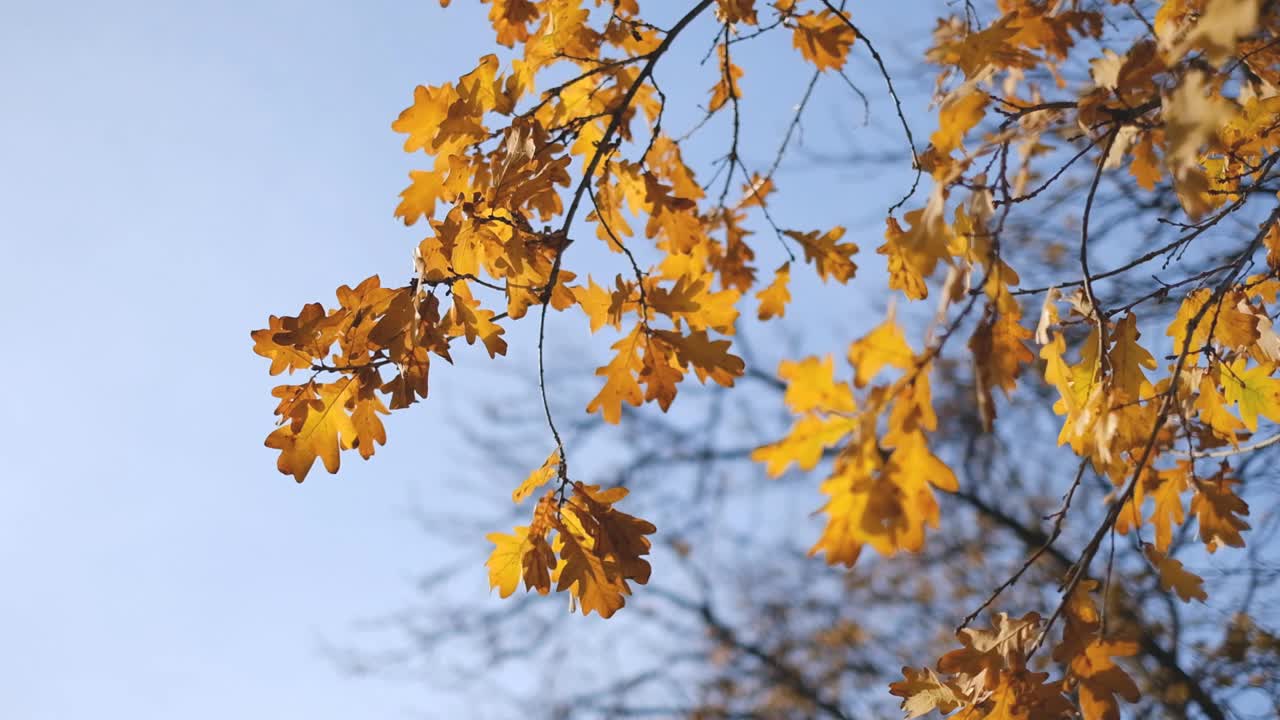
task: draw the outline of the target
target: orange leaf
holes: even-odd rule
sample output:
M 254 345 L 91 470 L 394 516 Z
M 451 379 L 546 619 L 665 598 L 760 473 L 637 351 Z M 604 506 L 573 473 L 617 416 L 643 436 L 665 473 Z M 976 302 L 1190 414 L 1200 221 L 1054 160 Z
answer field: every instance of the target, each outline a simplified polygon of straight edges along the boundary
M 904 369 L 910 368 L 914 358 L 914 354 L 901 329 L 896 322 L 891 311 L 888 318 L 868 334 L 851 344 L 848 350 L 848 360 L 855 369 L 855 384 L 859 387 L 863 387 L 886 366 Z
M 943 104 L 939 114 L 939 129 L 931 136 L 931 141 L 938 151 L 947 155 L 954 150 L 961 147 L 964 136 L 982 120 L 988 100 L 987 93 L 974 89 L 958 96 L 951 97 Z
M 1196 491 L 1190 506 L 1190 512 L 1197 517 L 1200 537 L 1210 552 L 1214 552 L 1221 545 L 1240 548 L 1246 545 L 1241 534 L 1251 526 L 1241 518 L 1249 514 L 1248 504 L 1237 496 L 1231 487 L 1239 482 L 1225 475 L 1230 469 L 1226 464 L 1214 478 L 1195 483 Z
M 762 321 L 785 315 L 786 305 L 792 300 L 788 287 L 790 276 L 790 263 L 786 262 L 777 269 L 773 281 L 765 288 L 758 292 L 755 296 L 759 302 L 758 317 Z
M 838 70 L 843 67 L 856 36 L 853 30 L 845 20 L 829 10 L 824 10 L 819 13 L 807 13 L 796 17 L 793 35 L 793 43 L 804 58 L 810 62 L 819 70 Z
M 557 476 L 561 460 L 558 448 L 550 454 L 541 466 L 533 471 L 512 494 L 513 503 L 519 504 L 534 492 Z
M 318 396 L 316 405 L 306 411 L 300 424 L 296 420 L 278 428 L 267 437 L 264 445 L 281 451 L 277 465 L 281 473 L 293 475 L 297 482 L 303 481 L 318 457 L 330 473 L 336 473 L 340 465 L 339 455 L 341 450 L 351 449 L 358 435 L 357 429 L 345 407 L 353 398 L 358 385 L 352 377 L 333 383 L 315 385 Z M 371 452 L 373 444 L 372 437 L 368 443 Z
M 1184 569 L 1182 563 L 1172 557 L 1162 553 L 1153 546 L 1147 546 L 1144 551 L 1151 563 L 1156 566 L 1159 574 L 1161 589 L 1167 592 L 1173 590 L 1183 602 L 1188 602 L 1193 598 L 1202 601 L 1207 600 L 1208 596 L 1203 587 L 1204 579 Z

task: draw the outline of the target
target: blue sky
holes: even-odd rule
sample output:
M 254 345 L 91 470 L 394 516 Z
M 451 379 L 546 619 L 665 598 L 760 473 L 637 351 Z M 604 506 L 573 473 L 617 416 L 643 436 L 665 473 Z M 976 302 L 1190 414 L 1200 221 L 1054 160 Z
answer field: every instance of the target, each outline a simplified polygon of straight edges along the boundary
M 391 610 L 412 599 L 411 578 L 431 566 L 439 551 L 409 518 L 406 505 L 438 476 L 459 473 L 454 422 L 486 375 L 459 370 L 433 386 L 432 407 L 399 414 L 390 424 L 391 443 L 369 464 L 347 457 L 339 477 L 316 473 L 301 487 L 277 472 L 262 439 L 272 426 L 267 363 L 250 352 L 249 331 L 312 300 L 331 302 L 333 287 L 381 271 L 390 280 L 409 271 L 413 232 L 399 227 L 390 215 L 413 159 L 388 127 L 417 84 L 445 81 L 469 70 L 491 39 L 473 2 L 441 11 L 436 2 L 332 2 L 54 3 L 12 0 L 0 14 L 0 245 L 0 289 L 9 310 L 0 321 L 9 382 L 0 422 L 8 447 L 0 456 L 0 564 L 6 574 L 0 613 L 0 717 L 38 720 L 76 718 L 397 718 L 440 706 L 428 687 L 344 678 L 319 649 L 326 640 L 342 642 L 353 620 Z M 861 212 L 859 200 L 821 201 L 830 179 L 793 184 L 811 197 L 790 210 L 795 225 L 814 229 Z M 454 590 L 484 597 L 485 578 L 479 565 Z M 854 235 L 872 266 L 879 225 Z M 882 183 L 867 216 L 877 215 L 900 183 Z M 779 130 L 791 100 L 783 100 L 763 131 Z M 772 144 L 752 148 L 761 166 L 771 158 Z M 818 113 L 832 116 L 851 107 L 827 104 Z M 883 143 L 901 143 L 895 135 L 870 132 Z
M 0 410 L 0 427 L 11 444 L 0 460 L 0 556 L 8 590 L 0 596 L 0 715 L 7 718 L 393 717 L 427 699 L 418 688 L 344 680 L 318 651 L 321 638 L 339 638 L 352 619 L 391 610 L 411 592 L 406 580 L 422 567 L 426 541 L 402 510 L 412 487 L 406 453 L 383 464 L 349 463 L 343 474 L 298 485 L 278 473 L 261 439 L 270 428 L 270 381 L 247 336 L 271 312 L 292 312 L 305 300 L 331 300 L 334 286 L 409 262 L 407 238 L 390 216 L 408 164 L 389 125 L 417 82 L 456 75 L 474 62 L 472 9 L 454 8 L 445 20 L 436 3 L 32 3 L 7 4 L 0 25 L 0 75 L 6 96 L 0 116 L 0 237 L 8 312 L 2 327 L 15 390 Z M 442 420 L 417 412 L 415 452 L 443 454 Z

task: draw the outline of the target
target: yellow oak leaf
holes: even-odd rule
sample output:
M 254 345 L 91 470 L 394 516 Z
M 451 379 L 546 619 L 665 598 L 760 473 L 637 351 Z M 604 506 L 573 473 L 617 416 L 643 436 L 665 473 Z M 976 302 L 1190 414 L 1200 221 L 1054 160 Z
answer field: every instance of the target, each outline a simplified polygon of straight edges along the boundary
M 624 595 L 630 594 L 630 589 L 620 576 L 611 576 L 606 569 L 604 560 L 592 553 L 580 538 L 571 533 L 560 533 L 565 542 L 560 554 L 564 562 L 556 589 L 558 592 L 569 591 L 584 615 L 594 612 L 607 619 L 626 604 Z
M 1108 354 L 1111 373 L 1112 387 L 1120 395 L 1115 399 L 1117 403 L 1136 401 L 1150 395 L 1151 387 L 1142 369 L 1154 370 L 1157 366 L 1156 360 L 1149 351 L 1138 343 L 1139 334 L 1134 313 L 1129 313 L 1113 328 L 1112 339 L 1113 345 Z
M 730 387 L 734 385 L 734 379 L 742 375 L 745 369 L 742 359 L 728 352 L 731 343 L 727 340 L 711 340 L 705 330 L 696 330 L 685 336 L 676 331 L 655 330 L 653 336 L 664 341 L 673 348 L 680 363 L 693 368 L 700 381 L 705 383 L 708 378 L 720 385 Z
M 784 401 L 793 414 L 801 414 L 816 410 L 828 413 L 851 413 L 857 408 L 849 384 L 835 382 L 833 360 L 829 355 L 823 358 L 809 357 L 799 361 L 781 361 L 777 375 L 786 382 Z
M 489 21 L 496 34 L 497 43 L 510 48 L 513 44 L 528 40 L 530 36 L 528 25 L 540 16 L 539 4 L 533 0 L 492 0 L 492 6 L 489 12 Z M 441 0 L 442 6 L 447 6 L 450 0 Z
M 559 562 L 551 545 L 547 542 L 545 534 L 541 532 L 534 533 L 531 527 L 528 541 L 530 546 L 525 550 L 521 562 L 521 574 L 527 590 L 533 590 L 544 596 L 550 592 L 553 578 L 558 578 Z
M 1194 220 L 1208 210 L 1209 199 L 1201 197 L 1209 188 L 1200 162 L 1202 148 L 1217 137 L 1220 131 L 1234 116 L 1234 110 L 1226 100 L 1207 83 L 1205 72 L 1194 70 L 1187 73 L 1180 84 L 1164 101 L 1166 151 L 1165 158 L 1184 209 Z
M 1167 592 L 1172 590 L 1184 602 L 1189 602 L 1193 599 L 1197 599 L 1203 602 L 1207 600 L 1208 596 L 1203 587 L 1204 579 L 1184 569 L 1182 563 L 1174 558 L 1159 551 L 1153 546 L 1146 546 L 1145 552 L 1149 560 L 1158 570 L 1161 589 Z
M 1017 35 L 1021 18 L 1015 12 L 1006 14 L 979 32 L 966 32 L 953 37 L 947 37 L 928 52 L 929 59 L 938 64 L 958 67 L 966 78 L 973 78 L 991 66 L 1007 68 L 1032 68 L 1041 62 L 1035 55 L 1013 44 L 1010 40 Z
M 1150 191 L 1155 189 L 1163 174 L 1155 150 L 1155 132 L 1149 132 L 1141 135 L 1132 147 L 1133 158 L 1130 165 L 1130 173 L 1141 188 Z
M 362 458 L 368 459 L 374 455 L 376 445 L 386 445 L 386 435 L 384 425 L 378 416 L 391 413 L 380 398 L 369 388 L 361 386 L 350 402 L 351 406 L 351 420 L 355 433 L 351 446 L 358 451 Z
M 784 316 L 787 304 L 791 301 L 791 297 L 788 287 L 790 276 L 790 263 L 786 262 L 776 270 L 774 279 L 770 284 L 755 295 L 759 303 L 758 310 L 758 318 L 762 321 Z
M 571 288 L 574 299 L 588 317 L 591 332 L 594 333 L 606 325 L 620 329 L 622 312 L 629 306 L 624 297 L 620 303 L 618 293 L 610 291 L 596 284 L 592 278 L 588 277 L 588 285 Z M 622 283 L 621 278 L 617 282 Z
M 955 474 L 929 450 L 922 432 L 898 433 L 886 458 L 880 457 L 874 442 L 855 443 L 855 452 L 844 451 L 837 459 L 834 473 L 819 488 L 829 499 L 820 511 L 827 516 L 827 524 L 809 555 L 823 553 L 828 564 L 853 565 L 866 544 L 885 556 L 902 550 L 915 552 L 923 548 L 926 526 L 938 527 L 939 511 L 932 487 L 952 492 L 957 488 Z
M 878 247 L 876 252 L 887 257 L 890 276 L 889 287 L 902 291 L 908 299 L 918 300 L 928 297 L 928 290 L 925 282 L 934 272 L 939 262 L 949 259 L 952 234 L 939 213 L 928 212 L 923 208 L 904 213 L 904 218 L 910 229 L 904 230 L 896 218 L 890 217 L 886 220 L 885 243 Z
M 644 367 L 637 356 L 637 352 L 642 341 L 643 329 L 638 324 L 624 337 L 611 346 L 616 352 L 614 357 L 608 364 L 597 369 L 595 375 L 605 377 L 606 381 L 603 387 L 587 406 L 587 413 L 601 412 L 605 421 L 611 424 L 617 424 L 621 418 L 621 408 L 623 403 L 638 407 L 643 402 L 644 394 L 634 375 Z
M 1274 273 L 1280 268 L 1280 223 L 1273 223 L 1264 237 L 1264 245 L 1267 251 L 1267 263 Z
M 1029 364 L 1035 357 L 1024 342 L 1033 336 L 1033 332 L 1019 325 L 1019 316 L 1012 313 L 996 314 L 994 307 L 989 305 L 969 341 L 969 348 L 973 355 L 975 382 L 980 417 L 986 430 L 990 431 L 995 417 L 995 410 L 992 389 L 998 387 L 1008 395 L 1016 386 L 1016 379 L 1023 365 Z
M 1270 377 L 1275 369 L 1268 365 L 1259 365 L 1246 369 L 1248 358 L 1238 358 L 1228 367 L 1222 369 L 1220 376 L 1227 401 L 1237 405 L 1241 419 L 1250 431 L 1257 431 L 1257 418 L 1260 414 L 1273 422 L 1280 422 L 1280 380 Z
M 885 435 L 886 440 L 890 440 L 901 433 L 912 433 L 920 430 L 931 432 L 937 429 L 937 416 L 933 408 L 931 383 L 929 377 L 932 368 L 931 364 L 926 364 L 913 370 L 910 382 L 897 384 L 892 395 L 892 408 L 890 414 L 888 430 Z
M 717 65 L 721 70 L 717 83 L 713 86 L 711 98 L 708 107 L 708 112 L 715 112 L 731 101 L 741 99 L 742 93 L 739 81 L 743 75 L 743 71 L 729 59 L 729 53 L 728 46 L 722 43 L 718 52 L 719 60 Z
M 317 393 L 317 385 L 313 380 L 301 385 L 283 385 L 274 387 L 271 394 L 280 400 L 274 413 L 279 417 L 277 424 L 283 424 L 288 422 L 295 431 L 301 428 L 310 412 L 323 410 L 324 406 Z
M 309 369 L 316 358 L 307 351 L 296 345 L 279 343 L 274 339 L 276 335 L 287 332 L 284 322 L 292 319 L 270 315 L 268 328 L 251 331 L 251 337 L 254 342 L 254 352 L 271 360 L 270 375 L 276 375 L 286 371 L 291 373 L 296 370 Z
M 496 545 L 485 564 L 489 568 L 490 589 L 497 588 L 501 598 L 509 597 L 518 589 L 523 573 L 523 559 L 525 554 L 532 549 L 528 526 L 516 526 L 511 535 L 500 533 L 489 533 L 485 538 Z
M 1050 673 L 1035 673 L 1019 668 L 1009 670 L 999 674 L 998 679 L 985 702 L 971 706 L 975 712 L 980 712 L 985 720 L 1037 720 L 1075 718 L 1075 709 L 1062 694 L 1061 681 L 1046 682 Z
M 519 504 L 533 493 L 558 475 L 561 460 L 558 448 L 551 453 L 540 467 L 536 469 L 513 491 L 512 498 L 514 503 Z
M 843 284 L 853 277 L 858 267 L 850 258 L 860 250 L 856 244 L 839 242 L 845 233 L 845 228 L 838 226 L 823 234 L 819 231 L 803 232 L 791 230 L 784 231 L 784 235 L 800 244 L 804 252 L 806 262 L 812 263 L 823 281 L 832 278 Z
M 286 347 L 314 358 L 323 358 L 339 336 L 347 316 L 343 311 L 326 312 L 321 303 L 310 303 L 305 305 L 296 317 L 287 316 L 278 318 L 278 329 L 265 338 L 269 343 L 263 349 L 274 347 Z M 287 354 L 289 365 L 295 364 L 296 357 L 291 354 Z M 261 330 L 255 340 L 264 336 Z M 276 357 L 272 354 L 273 364 Z
M 337 382 L 315 385 L 317 395 L 316 404 L 307 410 L 300 424 L 296 419 L 279 427 L 268 436 L 265 442 L 266 446 L 280 451 L 277 466 L 281 473 L 292 475 L 298 483 L 303 481 L 317 458 L 321 459 L 327 471 L 335 474 L 340 467 L 339 451 L 350 449 L 357 438 L 357 429 L 346 409 L 347 404 L 353 400 L 358 384 L 352 377 Z M 373 443 L 371 438 L 367 445 L 372 449 Z
M 745 184 L 742 189 L 743 197 L 737 207 L 740 209 L 752 207 L 765 207 L 771 194 L 778 190 L 773 177 L 765 177 L 757 173 L 752 175 L 750 182 Z
M 933 670 L 927 668 L 915 669 L 903 666 L 902 670 L 905 680 L 891 683 L 889 687 L 891 694 L 902 698 L 901 707 L 906 713 L 908 719 L 922 716 L 936 710 L 945 716 L 965 703 L 963 692 L 955 683 L 942 681 Z
M 817 13 L 808 13 L 795 17 L 795 28 L 793 34 L 793 45 L 800 51 L 801 55 L 819 70 L 838 70 L 843 67 L 856 36 L 852 28 L 843 18 L 828 9 Z
M 498 588 L 500 597 L 505 598 L 513 594 L 523 580 L 526 590 L 534 590 L 543 596 L 551 590 L 551 578 L 557 567 L 555 553 L 546 536 L 554 516 L 554 501 L 547 497 L 537 505 L 533 525 L 514 527 L 512 534 L 490 533 L 485 538 L 496 545 L 486 562 L 489 571 L 490 589 Z
M 680 276 L 674 286 L 667 288 L 658 285 L 656 280 L 646 284 L 648 306 L 651 310 L 684 321 L 693 330 L 701 331 L 711 329 L 724 334 L 733 334 L 735 322 L 739 314 L 735 306 L 741 294 L 735 289 L 712 291 L 706 280 Z
M 645 536 L 657 530 L 649 523 L 614 509 L 611 505 L 628 493 L 623 487 L 601 492 L 597 487 L 574 483 L 574 496 L 562 509 L 562 521 L 558 528 L 563 544 L 557 591 L 569 591 L 584 614 L 595 612 L 607 619 L 625 604 L 624 596 L 630 594 L 629 580 L 644 584 L 649 580 L 650 565 L 641 556 L 649 552 L 650 542 Z
M 1132 704 L 1142 699 L 1139 689 L 1131 677 L 1113 661 L 1111 657 L 1127 657 L 1137 654 L 1139 647 L 1137 643 L 1129 641 L 1113 641 L 1094 638 L 1085 647 L 1083 653 L 1074 657 L 1070 664 L 1070 671 L 1077 681 L 1081 713 L 1085 720 L 1121 720 L 1117 696 Z
M 410 184 L 400 193 L 401 201 L 394 213 L 395 217 L 401 218 L 405 225 L 412 226 L 421 218 L 430 218 L 434 215 L 437 203 L 450 200 L 454 195 L 448 187 L 447 163 L 441 163 L 447 167 L 439 170 L 413 170 L 409 172 Z
M 915 356 L 891 311 L 888 317 L 868 334 L 851 344 L 848 350 L 848 360 L 855 370 L 855 384 L 859 387 L 863 387 L 886 366 L 904 369 L 910 368 Z
M 506 331 L 492 320 L 496 314 L 491 310 L 481 308 L 479 302 L 472 296 L 468 283 L 464 281 L 453 284 L 453 307 L 449 316 L 450 328 L 449 335 L 466 337 L 468 344 L 473 344 L 477 338 L 482 341 L 491 358 L 506 354 L 507 342 L 501 337 Z
M 751 460 L 765 464 L 767 474 L 772 477 L 778 477 L 793 463 L 803 470 L 811 470 L 817 465 L 826 449 L 834 446 L 846 437 L 856 426 L 855 421 L 843 416 L 827 416 L 807 415 L 797 419 L 789 431 L 781 440 L 756 448 L 751 455 Z
M 404 150 L 409 153 L 420 149 L 432 154 L 436 148 L 434 139 L 451 106 L 458 97 L 451 84 L 438 87 L 419 86 L 415 89 L 413 105 L 403 111 L 391 126 L 394 131 L 409 135 L 404 144 Z
M 644 401 L 656 401 L 664 412 L 669 408 L 677 393 L 677 384 L 683 380 L 685 373 L 684 369 L 677 358 L 675 349 L 663 340 L 651 334 L 646 334 L 644 342 L 645 351 L 639 376 L 639 383 L 645 386 Z
M 755 8 L 755 0 L 717 0 L 717 16 L 723 23 L 735 23 L 742 22 L 752 25 L 757 24 L 757 14 Z
M 650 552 L 651 542 L 646 536 L 655 533 L 657 528 L 647 521 L 618 510 L 614 505 L 629 494 L 626 488 L 617 487 L 604 490 L 597 486 L 574 483 L 574 492 L 567 505 L 578 515 L 580 525 L 589 533 L 593 552 L 606 560 L 606 569 L 621 575 L 623 579 L 644 584 L 648 582 L 651 571 L 650 563 L 642 557 Z M 589 522 L 579 511 L 584 510 L 590 517 Z
M 995 671 L 1023 666 L 1032 647 L 1039 636 L 1042 620 L 1038 613 L 1030 612 L 1019 618 L 1013 618 L 1004 612 L 994 615 L 990 631 L 969 627 L 959 630 L 956 634 L 963 647 L 945 654 L 938 660 L 938 669 L 946 673 L 963 673 L 976 676 L 984 670 Z
M 1207 288 L 1201 288 L 1187 295 L 1166 332 L 1173 339 L 1175 352 L 1181 352 L 1189 336 L 1190 340 L 1189 351 L 1196 352 L 1212 341 L 1231 349 L 1247 349 L 1259 339 L 1258 316 L 1240 310 L 1238 306 L 1243 297 L 1238 291 L 1227 292 L 1214 307 L 1201 311 L 1213 299 L 1213 292 Z M 1193 331 L 1188 335 L 1188 329 L 1194 325 Z
M 1160 471 L 1157 475 L 1161 483 L 1150 493 L 1154 500 L 1154 508 L 1151 521 L 1155 529 L 1155 546 L 1158 551 L 1167 551 L 1172 541 L 1173 529 L 1184 523 L 1185 515 L 1181 496 L 1187 485 L 1186 477 L 1189 467 L 1182 465 L 1172 469 Z
M 1238 548 L 1246 545 L 1241 533 L 1251 527 L 1242 517 L 1249 514 L 1249 505 L 1235 493 L 1232 487 L 1240 482 L 1228 476 L 1229 467 L 1225 465 L 1214 478 L 1198 481 L 1195 485 L 1196 492 L 1190 506 L 1190 512 L 1197 518 L 1200 537 L 1209 552 L 1214 552 L 1221 545 Z
M 1063 694 L 1065 689 L 1061 680 L 1048 681 L 1050 674 L 1031 672 L 1026 666 L 1031 649 L 1039 637 L 1042 621 L 1037 613 L 1029 613 L 1018 620 L 1001 613 L 995 615 L 990 631 L 967 627 L 956 633 L 963 647 L 948 653 L 939 660 L 938 670 L 950 676 L 935 685 L 933 674 L 903 672 L 910 682 L 897 684 L 895 694 L 902 695 L 914 691 L 920 693 L 909 706 L 905 701 L 903 707 L 914 717 L 926 713 L 934 705 L 944 713 L 956 709 L 963 709 L 957 717 L 991 720 L 1063 720 L 1076 715 L 1076 709 Z
M 961 147 L 965 134 L 982 120 L 988 100 L 986 93 L 976 89 L 971 89 L 961 94 L 948 98 L 943 104 L 939 112 L 939 128 L 931 137 L 931 142 L 938 151 L 944 154 L 948 154 Z
M 1207 373 L 1201 380 L 1199 390 L 1194 405 L 1198 412 L 1199 420 L 1209 426 L 1215 435 L 1229 441 L 1234 445 L 1238 443 L 1237 433 L 1245 429 L 1245 424 L 1228 410 L 1227 401 L 1218 391 L 1212 379 Z
M 1114 438 L 1115 426 L 1107 422 L 1099 422 L 1107 412 L 1106 397 L 1099 354 L 1098 330 L 1094 328 L 1081 345 L 1081 361 L 1075 365 L 1068 365 L 1063 356 L 1066 346 L 1061 333 L 1054 333 L 1052 341 L 1041 348 L 1040 357 L 1046 361 L 1045 379 L 1059 390 L 1060 397 L 1053 407 L 1055 412 L 1066 416 L 1059 437 L 1059 444 L 1070 443 L 1077 454 L 1086 455 L 1099 451 L 1099 446 L 1106 448 Z

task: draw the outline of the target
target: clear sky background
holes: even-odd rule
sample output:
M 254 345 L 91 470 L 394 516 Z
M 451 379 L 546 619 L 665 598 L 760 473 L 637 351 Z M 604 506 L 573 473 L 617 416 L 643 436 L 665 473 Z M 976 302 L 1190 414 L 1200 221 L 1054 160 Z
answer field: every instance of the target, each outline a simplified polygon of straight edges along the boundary
M 252 354 L 248 334 L 271 313 L 293 313 L 306 301 L 332 302 L 332 288 L 381 271 L 390 283 L 408 275 L 414 231 L 405 231 L 390 216 L 407 171 L 421 160 L 404 155 L 388 124 L 410 100 L 414 84 L 447 81 L 468 70 L 491 43 L 478 7 L 467 1 L 443 12 L 434 0 L 406 2 L 49 2 L 7 0 L 0 11 L 0 287 L 4 301 L 0 338 L 8 380 L 0 412 L 0 559 L 0 719 L 404 718 L 444 712 L 432 690 L 410 684 L 345 678 L 321 650 L 326 641 L 343 641 L 352 621 L 392 610 L 414 597 L 410 580 L 439 558 L 405 508 L 436 476 L 458 474 L 453 415 L 466 405 L 480 375 L 434 375 L 430 412 L 420 406 L 389 421 L 390 444 L 369 464 L 347 455 L 338 477 L 316 471 L 302 487 L 276 472 L 273 452 L 261 446 L 272 421 L 266 361 Z M 857 194 L 819 203 L 830 177 L 783 187 L 810 193 L 809 205 L 792 205 L 792 225 L 817 229 L 862 211 Z M 882 187 L 862 216 L 877 216 L 902 183 L 868 176 Z M 854 232 L 868 268 L 882 226 Z M 478 564 L 459 589 L 484 598 L 484 570 Z M 783 128 L 789 95 L 764 130 Z M 863 71 L 869 95 L 881 96 L 878 78 Z M 884 146 L 902 141 L 892 133 L 871 134 Z M 773 145 L 750 148 L 763 166 Z M 852 106 L 824 105 L 817 110 L 830 116 Z M 886 17 L 867 22 L 898 32 Z M 879 319 L 871 312 L 852 321 L 866 325 Z M 781 88 L 799 93 L 803 79 Z

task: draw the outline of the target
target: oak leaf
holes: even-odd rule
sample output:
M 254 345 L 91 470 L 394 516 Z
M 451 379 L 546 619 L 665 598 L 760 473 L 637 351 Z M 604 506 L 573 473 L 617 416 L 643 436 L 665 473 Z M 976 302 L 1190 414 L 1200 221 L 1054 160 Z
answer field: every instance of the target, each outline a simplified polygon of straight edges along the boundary
M 1203 587 L 1204 579 L 1184 569 L 1182 563 L 1174 558 L 1159 551 L 1153 546 L 1146 546 L 1145 552 L 1150 562 L 1157 568 L 1161 589 L 1167 592 L 1172 590 L 1184 602 L 1188 602 L 1192 599 L 1197 599 L 1203 602 L 1207 600 L 1208 596 Z
M 625 604 L 624 596 L 630 594 L 629 580 L 644 584 L 649 580 L 650 566 L 642 557 L 649 552 L 650 542 L 645 536 L 656 532 L 653 525 L 615 509 L 611 506 L 627 494 L 625 487 L 602 491 L 597 487 L 575 483 L 573 497 L 562 509 L 559 536 L 564 542 L 561 552 L 562 564 L 556 591 L 570 591 L 584 614 L 595 612 L 607 619 Z
M 1197 518 L 1200 537 L 1209 552 L 1214 552 L 1221 545 L 1239 548 L 1245 545 L 1241 532 L 1248 530 L 1251 526 L 1241 518 L 1249 514 L 1248 504 L 1237 495 L 1232 487 L 1239 482 L 1226 475 L 1230 468 L 1225 466 L 1212 478 L 1195 483 L 1196 492 L 1191 501 L 1190 513 Z
M 791 412 L 798 415 L 816 410 L 828 413 L 852 413 L 856 408 L 852 390 L 848 384 L 835 382 L 833 360 L 829 355 L 823 358 L 811 357 L 798 361 L 781 361 L 777 374 L 786 384 L 784 400 Z
M 915 356 L 894 316 L 892 310 L 886 319 L 869 333 L 850 345 L 848 352 L 848 360 L 855 369 L 855 384 L 859 387 L 863 387 L 886 366 L 904 369 L 910 368 Z
M 857 266 L 850 258 L 860 250 L 856 244 L 839 242 L 845 233 L 845 228 L 837 226 L 823 235 L 819 231 L 803 232 L 791 230 L 785 231 L 784 235 L 791 238 L 801 245 L 806 261 L 813 264 L 820 278 L 825 281 L 831 277 L 844 284 L 856 274 Z
M 522 502 L 534 492 L 557 476 L 561 462 L 560 451 L 557 449 L 552 452 L 540 467 L 534 470 L 513 492 L 512 501 L 517 504 Z
M 291 372 L 309 368 L 315 359 L 313 355 L 294 344 L 278 343 L 274 336 L 288 332 L 283 322 L 294 318 L 282 318 L 271 314 L 267 328 L 253 331 L 251 335 L 254 342 L 254 352 L 271 360 L 270 375 L 277 375 L 286 371 Z
M 830 70 L 839 70 L 843 67 L 856 36 L 851 26 L 840 16 L 827 9 L 821 12 L 804 14 L 796 17 L 793 35 L 793 44 L 803 57 L 821 71 Z
M 643 401 L 644 396 L 635 374 L 644 367 L 638 353 L 644 331 L 638 324 L 632 331 L 611 346 L 616 352 L 614 357 L 608 364 L 597 369 L 595 375 L 605 377 L 605 384 L 587 406 L 587 413 L 601 412 L 605 421 L 611 424 L 616 424 L 621 420 L 622 404 L 627 404 L 638 407 Z
M 352 448 L 358 436 L 357 428 L 346 408 L 353 400 L 359 384 L 352 378 L 346 378 L 337 382 L 315 385 L 315 404 L 306 411 L 299 424 L 296 418 L 278 428 L 267 437 L 264 445 L 280 451 L 277 466 L 281 473 L 292 475 L 299 484 L 304 479 L 318 457 L 330 473 L 336 473 L 340 466 L 340 451 Z M 374 444 L 373 437 L 365 444 L 371 450 Z
M 756 0 L 717 0 L 717 16 L 725 23 L 735 23 L 742 22 L 752 25 L 757 24 L 757 14 L 754 6 Z
M 1094 638 L 1086 645 L 1083 653 L 1073 658 L 1070 665 L 1070 673 L 1077 680 L 1080 706 L 1084 720 L 1120 720 L 1120 712 L 1117 696 L 1131 703 L 1141 700 L 1141 693 L 1133 679 L 1112 660 L 1112 656 L 1125 657 L 1135 655 L 1138 651 L 1138 644 L 1130 641 L 1111 641 Z
M 1154 507 L 1151 521 L 1155 529 L 1155 546 L 1158 551 L 1164 552 L 1170 547 L 1174 528 L 1180 526 L 1186 519 L 1181 495 L 1187 487 L 1186 475 L 1189 469 L 1185 464 L 1176 468 L 1158 473 L 1160 483 L 1151 494 L 1154 499 Z
M 1019 324 L 1019 316 L 1009 313 L 998 314 L 990 304 L 969 341 L 969 348 L 973 355 L 975 383 L 978 400 L 979 414 L 986 430 L 990 431 L 995 417 L 995 410 L 992 389 L 998 387 L 1007 395 L 1015 389 L 1017 377 L 1023 365 L 1029 364 L 1035 357 L 1025 343 L 1034 334 Z
M 664 341 L 674 349 L 678 360 L 682 365 L 692 367 L 701 382 L 705 383 L 708 378 L 720 385 L 728 387 L 733 386 L 735 378 L 741 376 L 746 368 L 742 359 L 728 352 L 731 343 L 727 340 L 711 340 L 705 330 L 696 330 L 685 336 L 675 331 L 657 330 L 653 332 L 654 337 Z
M 758 310 L 758 318 L 762 321 L 785 315 L 786 307 L 792 298 L 788 289 L 790 277 L 790 263 L 786 262 L 776 270 L 773 281 L 755 295 L 759 303 Z
M 775 442 L 756 448 L 751 454 L 751 460 L 765 464 L 767 474 L 773 477 L 779 476 L 793 463 L 803 470 L 812 470 L 818 463 L 827 449 L 833 447 L 847 436 L 856 427 L 856 423 L 849 418 L 837 415 L 829 416 L 805 415 L 795 421 L 785 437 Z
M 915 669 L 908 667 L 901 669 L 906 680 L 892 683 L 889 687 L 891 694 L 902 698 L 901 707 L 905 712 L 908 719 L 922 716 L 936 710 L 945 716 L 966 702 L 960 690 L 954 684 L 941 680 L 934 671 L 928 668 Z
M 1267 365 L 1259 365 L 1246 369 L 1247 358 L 1239 358 L 1228 367 L 1222 369 L 1220 376 L 1227 401 L 1237 405 L 1241 419 L 1251 432 L 1257 430 L 1257 419 L 1260 414 L 1273 422 L 1280 422 L 1280 380 L 1270 377 L 1275 369 Z
M 490 589 L 497 588 L 500 597 L 505 598 L 513 594 L 518 588 L 523 575 L 523 558 L 532 548 L 528 526 L 516 526 L 512 534 L 494 533 L 487 534 L 485 538 L 496 545 L 485 564 L 489 568 Z
M 929 138 L 936 149 L 943 154 L 947 154 L 961 147 L 964 136 L 983 119 L 988 101 L 988 94 L 976 89 L 972 89 L 964 93 L 948 98 L 943 104 L 939 112 L 939 129 Z

